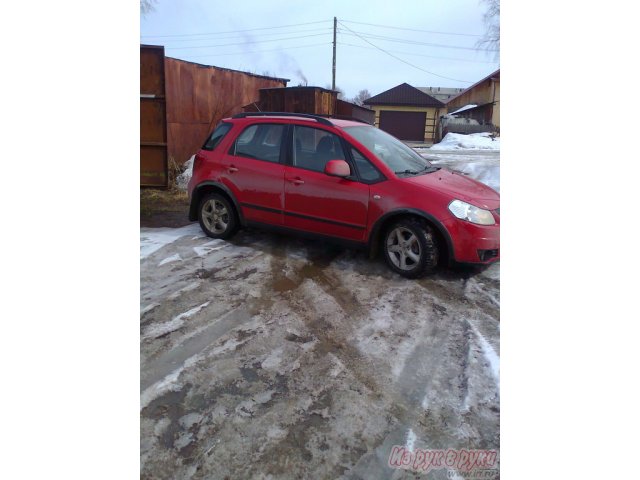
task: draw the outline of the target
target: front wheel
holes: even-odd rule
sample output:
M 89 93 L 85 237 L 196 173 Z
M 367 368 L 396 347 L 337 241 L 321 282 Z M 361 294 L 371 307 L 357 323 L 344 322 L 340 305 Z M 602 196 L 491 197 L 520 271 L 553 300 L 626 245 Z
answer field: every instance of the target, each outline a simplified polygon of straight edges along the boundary
M 213 193 L 204 196 L 199 205 L 198 214 L 198 219 L 201 227 L 208 237 L 223 239 L 229 238 L 236 232 L 238 225 L 236 213 L 234 208 L 230 202 L 223 196 L 219 194 Z
M 384 252 L 385 260 L 392 270 L 407 278 L 417 278 L 434 270 L 437 266 L 439 255 L 437 243 L 430 227 L 420 220 L 408 218 L 397 221 L 387 229 L 384 239 Z

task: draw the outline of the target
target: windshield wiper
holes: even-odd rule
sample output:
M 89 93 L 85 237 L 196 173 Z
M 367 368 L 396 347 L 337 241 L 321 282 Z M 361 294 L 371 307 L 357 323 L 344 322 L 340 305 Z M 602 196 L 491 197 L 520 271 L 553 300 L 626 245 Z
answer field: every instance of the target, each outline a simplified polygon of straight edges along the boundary
M 394 173 L 398 175 L 404 174 L 407 175 L 415 175 L 435 172 L 436 171 L 440 169 L 440 167 L 436 167 L 431 165 L 427 165 L 429 166 L 426 166 L 422 169 L 418 171 L 409 169 L 403 170 L 405 171 L 395 171 Z

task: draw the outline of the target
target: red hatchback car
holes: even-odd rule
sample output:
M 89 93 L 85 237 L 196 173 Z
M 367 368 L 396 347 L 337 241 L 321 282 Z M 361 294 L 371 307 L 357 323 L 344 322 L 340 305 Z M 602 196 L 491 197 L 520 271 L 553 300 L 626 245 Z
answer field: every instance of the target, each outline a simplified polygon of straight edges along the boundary
M 300 114 L 272 113 L 244 113 L 221 121 L 195 158 L 189 189 L 190 203 L 189 219 L 198 220 L 205 234 L 214 238 L 229 239 L 240 227 L 255 226 L 343 241 L 368 248 L 372 257 L 381 250 L 389 267 L 405 277 L 416 278 L 434 269 L 438 263 L 462 263 L 485 264 L 499 260 L 499 194 L 484 184 L 433 165 L 399 140 L 373 126 L 355 121 Z

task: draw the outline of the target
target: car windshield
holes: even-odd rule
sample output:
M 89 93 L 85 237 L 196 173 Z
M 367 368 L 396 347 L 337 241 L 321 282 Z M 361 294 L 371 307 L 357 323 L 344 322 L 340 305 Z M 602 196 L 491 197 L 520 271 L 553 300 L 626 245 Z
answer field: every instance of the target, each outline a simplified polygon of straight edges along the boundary
M 353 127 L 346 127 L 343 129 L 366 147 L 372 153 L 398 175 L 413 175 L 432 172 L 438 169 L 436 167 L 432 167 L 431 163 L 422 157 L 409 147 L 394 137 L 379 129 L 371 126 L 355 126 Z

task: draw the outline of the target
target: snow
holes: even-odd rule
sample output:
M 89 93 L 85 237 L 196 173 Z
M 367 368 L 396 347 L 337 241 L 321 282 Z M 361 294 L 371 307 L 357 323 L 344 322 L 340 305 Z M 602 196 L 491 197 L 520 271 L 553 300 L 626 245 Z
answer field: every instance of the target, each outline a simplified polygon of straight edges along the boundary
M 450 115 L 456 114 L 473 108 L 475 108 L 479 105 L 473 104 L 468 104 L 455 111 L 450 113 Z
M 199 224 L 195 223 L 179 228 L 142 228 L 140 234 L 140 260 L 144 259 L 163 247 L 175 241 L 184 236 L 191 235 L 195 235 L 199 238 L 204 236 Z
M 171 320 L 164 323 L 151 325 L 146 331 L 143 339 L 156 338 L 181 328 L 185 324 L 184 320 L 194 315 L 204 308 L 209 305 L 210 302 L 206 302 L 178 315 Z
M 182 294 L 198 288 L 202 282 L 198 280 L 198 281 L 193 282 L 182 288 L 171 294 L 167 297 L 170 300 L 174 300 L 179 298 Z
M 153 302 L 142 309 L 140 313 L 140 316 L 142 316 L 160 305 L 159 303 Z
M 499 389 L 500 383 L 499 368 L 500 358 L 492 347 L 485 338 L 477 329 L 474 325 L 470 324 L 479 341 L 479 343 L 489 367 Z
M 187 358 L 183 364 L 172 372 L 146 389 L 141 393 L 140 404 L 140 408 L 141 410 L 148 405 L 151 401 L 169 391 L 178 391 L 183 387 L 179 379 L 179 378 L 183 371 L 192 367 L 205 357 L 203 353 L 200 353 Z
M 210 253 L 221 249 L 227 246 L 223 240 L 216 239 L 198 247 L 193 247 L 194 252 L 200 257 L 206 256 Z
M 195 155 L 192 155 L 188 161 L 184 163 L 185 170 L 180 174 L 176 178 L 176 185 L 178 189 L 185 191 L 187 190 L 187 187 L 192 175 L 193 166 Z
M 449 133 L 443 138 L 441 142 L 432 146 L 430 150 L 474 150 L 478 149 L 483 150 L 500 150 L 500 138 L 492 138 L 490 132 L 480 132 L 482 133 L 465 134 Z
M 158 265 L 158 266 L 162 266 L 168 263 L 170 263 L 176 261 L 181 261 L 182 259 L 180 255 L 179 254 L 175 254 L 162 260 Z
M 153 400 L 167 391 L 175 391 L 180 389 L 180 385 L 178 379 L 185 367 L 184 365 L 183 365 L 162 379 L 146 389 L 141 395 L 140 404 L 140 408 L 142 409 L 148 405 Z
M 409 451 L 413 452 L 415 444 L 415 442 L 417 438 L 416 434 L 414 433 L 412 429 L 409 429 L 407 433 L 406 447 Z
M 280 348 L 275 350 L 262 362 L 261 367 L 268 370 L 275 369 L 281 365 L 282 359 L 282 355 L 284 349 Z

